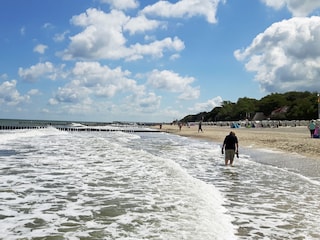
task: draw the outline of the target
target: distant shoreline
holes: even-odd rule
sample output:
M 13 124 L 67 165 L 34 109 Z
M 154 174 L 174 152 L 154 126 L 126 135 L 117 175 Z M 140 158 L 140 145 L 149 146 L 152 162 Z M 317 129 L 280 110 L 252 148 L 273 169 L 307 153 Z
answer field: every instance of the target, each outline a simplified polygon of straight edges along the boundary
M 297 154 L 314 159 L 320 159 L 320 139 L 311 138 L 309 131 L 306 126 L 287 127 L 269 128 L 248 128 L 242 127 L 234 129 L 227 126 L 210 126 L 202 125 L 203 132 L 198 132 L 198 125 L 189 126 L 183 126 L 180 132 L 178 125 L 162 125 L 161 131 L 187 137 L 209 140 L 223 144 L 222 143 L 225 136 L 229 134 L 230 131 L 234 131 L 239 139 L 239 151 L 241 151 L 241 147 L 251 148 L 255 148 L 257 149 L 262 148 L 284 152 Z M 160 128 L 160 126 L 155 126 L 155 128 Z

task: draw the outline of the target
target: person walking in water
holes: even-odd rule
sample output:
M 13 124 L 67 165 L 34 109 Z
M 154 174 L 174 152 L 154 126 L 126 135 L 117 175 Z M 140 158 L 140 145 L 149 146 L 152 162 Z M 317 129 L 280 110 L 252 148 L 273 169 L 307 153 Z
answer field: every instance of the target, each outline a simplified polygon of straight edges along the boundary
M 225 137 L 222 147 L 222 153 L 223 155 L 225 150 L 225 165 L 227 166 L 229 161 L 230 161 L 230 165 L 233 166 L 233 164 L 235 153 L 238 157 L 238 141 L 237 137 L 233 131 L 231 131 L 230 134 Z

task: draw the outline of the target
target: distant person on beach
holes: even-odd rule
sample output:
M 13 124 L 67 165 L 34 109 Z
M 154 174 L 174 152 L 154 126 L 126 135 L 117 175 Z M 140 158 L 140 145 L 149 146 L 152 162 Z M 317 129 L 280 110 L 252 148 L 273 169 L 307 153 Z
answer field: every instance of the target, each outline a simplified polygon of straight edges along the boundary
M 198 127 L 198 132 L 201 132 L 199 131 L 203 132 L 202 127 L 202 121 L 200 121 Z
M 222 148 L 222 153 L 223 155 L 225 150 L 225 165 L 227 166 L 229 161 L 230 161 L 230 165 L 233 166 L 233 163 L 235 154 L 237 154 L 237 158 L 238 156 L 238 140 L 234 132 L 232 131 L 231 130 L 230 134 L 225 137 Z
M 319 138 L 319 125 L 317 122 L 316 125 L 314 133 L 313 138 Z
M 314 121 L 315 120 L 311 120 L 308 126 L 308 128 L 310 132 L 311 138 L 315 137 L 314 136 L 314 132 L 315 132 L 316 125 Z

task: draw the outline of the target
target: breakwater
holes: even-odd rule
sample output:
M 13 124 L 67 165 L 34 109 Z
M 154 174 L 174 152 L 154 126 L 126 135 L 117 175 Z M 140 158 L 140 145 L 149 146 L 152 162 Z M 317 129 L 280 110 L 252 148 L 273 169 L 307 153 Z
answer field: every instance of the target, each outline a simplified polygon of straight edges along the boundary
M 144 124 L 140 124 L 132 123 L 134 124 L 122 123 L 110 123 L 88 122 L 79 122 L 55 121 L 28 120 L 14 120 L 0 119 L 0 130 L 11 130 L 34 129 L 40 129 L 52 127 L 57 129 L 61 131 L 80 131 L 82 132 L 87 131 L 94 132 L 105 131 L 103 132 L 110 131 L 135 132 L 160 132 L 156 129 L 147 128 L 149 127 Z

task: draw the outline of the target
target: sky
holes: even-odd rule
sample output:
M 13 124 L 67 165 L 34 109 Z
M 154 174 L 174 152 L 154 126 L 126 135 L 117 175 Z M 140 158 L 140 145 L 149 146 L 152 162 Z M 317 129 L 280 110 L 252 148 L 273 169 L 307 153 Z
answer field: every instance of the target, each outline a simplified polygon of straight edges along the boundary
M 311 0 L 148 0 L 0 0 L 0 119 L 24 119 L 107 122 L 118 121 L 149 122 L 171 122 L 187 115 L 210 111 L 225 101 L 237 102 L 239 98 L 253 98 L 258 100 L 272 93 L 281 93 L 291 91 L 320 92 L 320 1 Z

